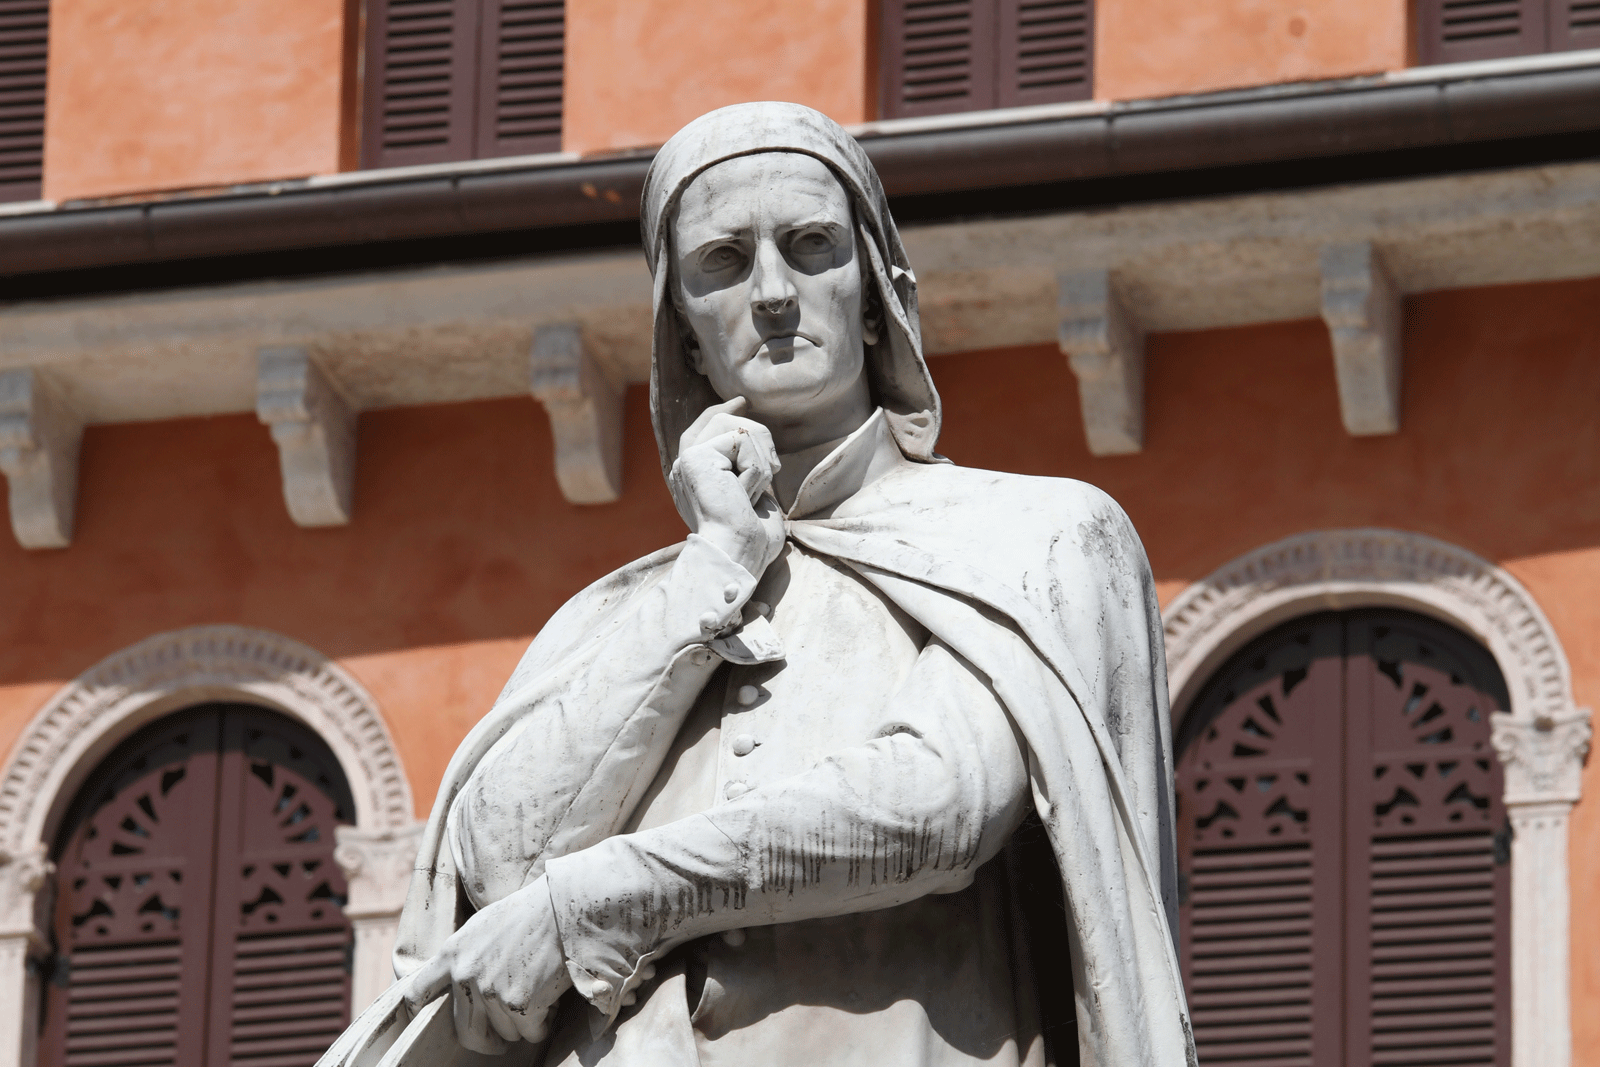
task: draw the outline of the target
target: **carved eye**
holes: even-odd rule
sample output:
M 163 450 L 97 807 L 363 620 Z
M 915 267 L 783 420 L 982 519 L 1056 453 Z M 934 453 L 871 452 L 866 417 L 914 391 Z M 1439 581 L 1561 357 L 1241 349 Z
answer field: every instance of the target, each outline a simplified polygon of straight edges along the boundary
M 742 258 L 738 250 L 734 246 L 722 245 L 709 250 L 702 258 L 701 263 L 702 269 L 709 271 L 717 271 L 727 269 L 738 265 Z
M 820 231 L 809 231 L 796 236 L 791 245 L 793 252 L 800 255 L 816 255 L 831 252 L 834 247 L 834 241 L 827 233 Z

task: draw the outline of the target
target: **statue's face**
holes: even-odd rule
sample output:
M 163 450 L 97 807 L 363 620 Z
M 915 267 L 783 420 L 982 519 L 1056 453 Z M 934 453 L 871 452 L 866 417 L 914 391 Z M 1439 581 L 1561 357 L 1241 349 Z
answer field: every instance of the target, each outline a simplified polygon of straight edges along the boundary
M 724 400 L 744 395 L 752 415 L 793 419 L 824 410 L 863 384 L 863 279 L 856 247 L 850 198 L 826 165 L 812 156 L 795 153 L 763 153 L 725 161 L 701 173 L 681 195 L 672 230 L 675 282 L 680 307 L 700 346 L 694 365 Z

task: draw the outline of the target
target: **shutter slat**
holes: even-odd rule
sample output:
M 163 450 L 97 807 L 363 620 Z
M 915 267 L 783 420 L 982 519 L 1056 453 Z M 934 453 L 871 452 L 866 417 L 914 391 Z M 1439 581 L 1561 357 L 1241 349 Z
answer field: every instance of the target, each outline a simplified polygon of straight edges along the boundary
M 485 58 L 477 82 L 481 100 L 477 129 L 477 155 L 484 157 L 559 151 L 564 97 L 564 44 L 565 10 L 563 0 L 487 0 L 480 49 Z
M 998 13 L 993 4 L 972 0 L 888 0 L 882 10 L 880 112 L 887 118 L 921 116 L 997 107 L 997 55 Z
M 478 29 L 479 0 L 382 0 L 369 5 L 362 164 L 367 167 L 401 166 L 468 159 L 472 154 L 471 134 L 474 120 L 474 70 Z
M 1087 0 L 999 0 L 999 78 L 997 106 L 1008 107 L 1056 103 L 1088 98 L 1092 91 L 1092 4 Z
M 47 0 L 0 0 L 0 202 L 34 199 L 40 195 L 43 155 L 49 7 Z
M 1541 52 L 1547 50 L 1546 27 L 1546 0 L 1418 0 L 1418 55 L 1423 63 L 1446 63 L 1506 57 Z

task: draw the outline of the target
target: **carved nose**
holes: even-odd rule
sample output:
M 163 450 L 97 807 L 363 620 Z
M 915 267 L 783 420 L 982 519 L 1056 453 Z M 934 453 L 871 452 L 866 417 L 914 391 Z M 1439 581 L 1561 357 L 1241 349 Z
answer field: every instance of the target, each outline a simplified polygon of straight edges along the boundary
M 781 313 L 791 307 L 795 303 L 793 294 L 783 294 L 758 297 L 754 302 L 757 309 L 770 315 L 775 315 Z

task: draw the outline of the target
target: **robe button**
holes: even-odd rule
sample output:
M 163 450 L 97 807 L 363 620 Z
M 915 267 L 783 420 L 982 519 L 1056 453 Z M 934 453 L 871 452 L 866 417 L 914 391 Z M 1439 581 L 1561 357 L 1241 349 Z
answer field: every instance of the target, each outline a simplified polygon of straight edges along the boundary
M 752 787 L 746 782 L 742 780 L 735 780 L 727 783 L 724 788 L 724 795 L 727 800 L 734 800 L 750 791 Z
M 739 734 L 732 742 L 732 750 L 735 756 L 743 757 L 751 753 L 757 745 L 755 740 L 750 734 Z
M 747 938 L 747 934 L 744 929 L 740 928 L 726 931 L 722 935 L 722 939 L 728 946 L 737 948 L 743 945 Z
M 699 624 L 702 631 L 707 634 L 715 634 L 721 629 L 721 620 L 717 613 L 713 612 L 706 612 L 699 618 Z
M 758 601 L 752 601 L 749 605 L 756 615 L 764 617 L 768 615 L 770 611 L 770 607 L 766 603 Z
M 726 602 L 731 603 L 736 600 L 739 594 L 739 587 L 737 583 L 728 583 L 723 592 L 724 598 Z
M 743 685 L 738 689 L 736 698 L 739 704 L 747 707 L 754 704 L 760 697 L 760 691 L 756 686 L 750 685 Z

